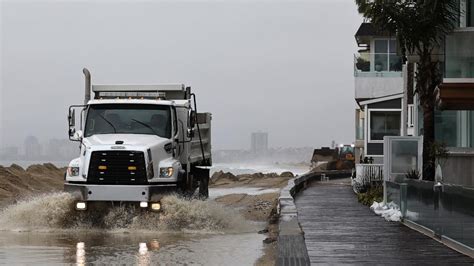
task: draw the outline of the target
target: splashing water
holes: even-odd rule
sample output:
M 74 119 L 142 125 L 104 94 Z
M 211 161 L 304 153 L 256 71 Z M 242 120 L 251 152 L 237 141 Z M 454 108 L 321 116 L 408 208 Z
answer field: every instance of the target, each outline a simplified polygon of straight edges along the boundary
M 62 228 L 71 222 L 71 217 L 73 217 L 74 205 L 74 199 L 69 193 L 53 193 L 39 196 L 24 200 L 10 206 L 3 210 L 0 214 L 0 230 L 11 229 L 23 229 L 56 228 Z
M 0 212 L 0 230 L 65 230 L 90 229 L 127 230 L 179 231 L 230 232 L 249 232 L 256 228 L 243 218 L 237 211 L 227 208 L 213 201 L 204 201 L 196 199 L 185 199 L 175 195 L 166 196 L 162 200 L 162 212 L 156 213 L 142 210 L 136 206 L 126 205 L 90 210 L 83 212 L 76 212 L 74 205 L 75 199 L 69 193 L 52 193 L 38 196 L 13 204 Z

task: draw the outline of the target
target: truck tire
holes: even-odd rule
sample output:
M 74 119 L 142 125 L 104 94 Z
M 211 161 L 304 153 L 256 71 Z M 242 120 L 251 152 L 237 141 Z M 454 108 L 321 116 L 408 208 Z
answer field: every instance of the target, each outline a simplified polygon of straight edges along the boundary
M 207 175 L 207 177 L 202 176 L 199 185 L 199 196 L 202 198 L 208 198 L 209 196 L 209 187 L 208 189 L 209 181 L 209 175 Z
M 205 168 L 198 168 L 196 167 L 194 172 L 195 176 L 199 181 L 199 197 L 202 198 L 208 198 L 209 196 L 209 191 L 208 187 L 209 185 L 210 173 L 209 175 L 210 170 Z

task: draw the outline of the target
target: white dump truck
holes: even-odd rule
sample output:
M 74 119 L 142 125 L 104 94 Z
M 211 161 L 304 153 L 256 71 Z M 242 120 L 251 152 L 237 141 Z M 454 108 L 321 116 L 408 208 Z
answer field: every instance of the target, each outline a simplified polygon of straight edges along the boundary
M 169 192 L 178 192 L 193 194 L 198 187 L 201 197 L 208 197 L 209 169 L 212 164 L 211 149 L 211 113 L 197 113 L 195 93 L 191 93 L 191 88 L 181 85 L 92 85 L 90 72 L 84 68 L 85 82 L 85 98 L 84 105 L 74 105 L 69 108 L 69 140 L 80 142 L 80 155 L 70 162 L 65 175 L 65 191 L 73 194 L 77 200 L 76 210 L 86 210 L 91 202 L 114 202 L 129 203 L 156 211 L 161 209 L 160 199 Z

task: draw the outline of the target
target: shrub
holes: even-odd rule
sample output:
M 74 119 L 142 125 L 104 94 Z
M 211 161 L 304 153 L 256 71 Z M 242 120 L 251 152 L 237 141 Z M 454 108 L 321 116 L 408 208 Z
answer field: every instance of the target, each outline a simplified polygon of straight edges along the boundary
M 371 206 L 374 201 L 381 202 L 383 199 L 383 187 L 380 185 L 374 185 L 376 186 L 372 186 L 368 187 L 365 193 L 358 193 L 357 196 L 359 202 L 367 206 Z
M 420 179 L 421 176 L 418 170 L 409 170 L 405 175 L 406 178 L 409 179 Z

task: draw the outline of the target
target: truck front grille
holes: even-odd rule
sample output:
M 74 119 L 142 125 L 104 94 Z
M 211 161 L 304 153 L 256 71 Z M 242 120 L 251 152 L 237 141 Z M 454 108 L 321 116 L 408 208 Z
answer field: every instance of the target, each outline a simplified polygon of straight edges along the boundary
M 91 155 L 87 180 L 87 183 L 94 184 L 119 184 L 124 185 L 143 184 L 147 184 L 147 177 L 145 164 L 144 153 L 137 151 L 94 151 Z

